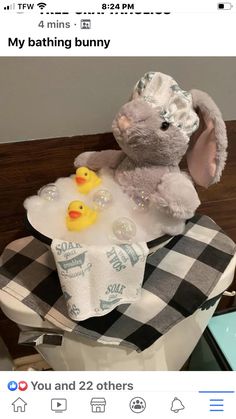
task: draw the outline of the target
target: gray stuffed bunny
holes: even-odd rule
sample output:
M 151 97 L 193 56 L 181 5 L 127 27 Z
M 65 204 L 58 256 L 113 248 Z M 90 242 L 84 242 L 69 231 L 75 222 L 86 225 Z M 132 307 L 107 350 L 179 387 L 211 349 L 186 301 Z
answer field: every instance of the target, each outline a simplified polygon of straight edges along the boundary
M 226 129 L 220 112 L 213 100 L 205 93 L 199 90 L 183 91 L 170 76 L 157 72 L 149 72 L 144 75 L 135 86 L 130 101 L 121 107 L 112 124 L 113 132 L 121 150 L 109 150 L 98 152 L 83 153 L 75 159 L 75 167 L 86 166 L 93 170 L 98 170 L 104 167 L 114 168 L 114 177 L 127 194 L 135 199 L 143 193 L 148 196 L 151 203 L 166 213 L 175 218 L 183 221 L 193 216 L 200 202 L 192 181 L 199 185 L 206 187 L 218 182 L 225 164 L 227 143 Z M 179 170 L 179 162 L 186 155 L 190 176 Z

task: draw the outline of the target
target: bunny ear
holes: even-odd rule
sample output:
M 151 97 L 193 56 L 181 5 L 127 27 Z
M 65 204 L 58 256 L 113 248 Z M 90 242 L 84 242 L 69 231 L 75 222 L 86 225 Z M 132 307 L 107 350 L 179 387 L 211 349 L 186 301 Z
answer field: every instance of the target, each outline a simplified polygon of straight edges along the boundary
M 189 170 L 192 177 L 197 184 L 201 186 L 207 187 L 219 181 L 224 168 L 227 155 L 227 137 L 225 124 L 220 111 L 212 99 L 204 92 L 197 90 L 191 90 L 193 105 L 200 119 L 200 124 L 198 129 L 192 136 L 190 140 L 190 145 L 186 155 Z

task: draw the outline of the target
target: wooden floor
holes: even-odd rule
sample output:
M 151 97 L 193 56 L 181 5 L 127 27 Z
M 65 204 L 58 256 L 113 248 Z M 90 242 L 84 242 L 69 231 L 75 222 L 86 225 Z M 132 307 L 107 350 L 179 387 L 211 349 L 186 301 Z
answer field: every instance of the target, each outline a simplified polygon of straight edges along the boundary
M 36 193 L 41 186 L 53 181 L 59 177 L 73 173 L 73 161 L 76 156 L 84 151 L 118 148 L 110 133 L 90 136 L 31 141 L 6 144 L 0 144 L 0 220 L 0 254 L 8 243 L 18 238 L 28 235 L 24 225 L 24 210 L 22 204 L 25 198 Z M 229 153 L 228 162 L 221 182 L 207 190 L 200 188 L 198 190 L 202 204 L 198 211 L 211 217 L 225 230 L 236 243 L 236 121 L 227 122 L 229 145 Z M 32 349 L 20 347 L 16 344 L 18 332 L 16 326 L 6 318 L 0 310 L 0 333 L 7 344 L 11 353 L 14 357 L 32 353 Z M 226 308 L 232 304 L 233 299 L 223 298 L 219 307 Z M 236 280 L 230 289 L 236 289 Z

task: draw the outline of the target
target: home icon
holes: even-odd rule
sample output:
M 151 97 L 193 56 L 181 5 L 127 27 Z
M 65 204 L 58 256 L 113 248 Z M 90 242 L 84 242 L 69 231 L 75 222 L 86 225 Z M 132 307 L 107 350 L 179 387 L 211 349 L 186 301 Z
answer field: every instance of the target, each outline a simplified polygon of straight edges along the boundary
M 105 398 L 92 398 L 91 401 L 92 412 L 95 413 L 104 413 L 105 411 L 106 402 Z
M 20 397 L 18 398 L 12 403 L 14 412 L 17 413 L 17 412 L 22 413 L 24 413 L 26 408 L 27 403 L 22 399 Z

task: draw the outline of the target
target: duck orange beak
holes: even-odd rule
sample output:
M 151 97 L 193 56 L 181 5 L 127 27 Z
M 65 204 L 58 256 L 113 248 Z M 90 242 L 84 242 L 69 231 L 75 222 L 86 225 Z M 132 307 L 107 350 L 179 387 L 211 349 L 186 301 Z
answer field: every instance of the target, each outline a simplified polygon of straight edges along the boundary
M 74 219 L 78 218 L 82 215 L 81 212 L 77 211 L 69 211 L 69 214 L 70 218 Z
M 85 183 L 86 181 L 86 179 L 82 177 L 78 176 L 77 175 L 76 180 L 77 184 L 81 185 Z

